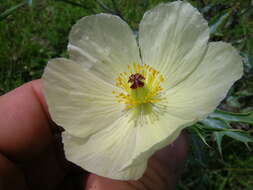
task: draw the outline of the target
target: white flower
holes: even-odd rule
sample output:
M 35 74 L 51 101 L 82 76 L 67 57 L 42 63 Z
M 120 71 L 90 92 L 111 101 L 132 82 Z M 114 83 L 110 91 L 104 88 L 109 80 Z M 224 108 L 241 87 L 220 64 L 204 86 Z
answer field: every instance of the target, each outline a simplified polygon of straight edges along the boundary
M 70 59 L 60 58 L 49 61 L 43 76 L 44 90 L 46 99 L 52 119 L 66 130 L 63 134 L 64 149 L 67 159 L 93 173 L 110 178 L 124 180 L 141 178 L 146 168 L 148 158 L 156 151 L 174 141 L 182 129 L 205 117 L 216 108 L 234 82 L 240 78 L 243 72 L 242 61 L 236 50 L 229 44 L 222 42 L 214 42 L 208 43 L 209 33 L 208 24 L 201 14 L 187 2 L 177 1 L 172 3 L 162 4 L 145 13 L 139 27 L 138 47 L 135 37 L 127 24 L 117 16 L 106 14 L 101 14 L 84 17 L 74 25 L 70 33 L 68 48 Z

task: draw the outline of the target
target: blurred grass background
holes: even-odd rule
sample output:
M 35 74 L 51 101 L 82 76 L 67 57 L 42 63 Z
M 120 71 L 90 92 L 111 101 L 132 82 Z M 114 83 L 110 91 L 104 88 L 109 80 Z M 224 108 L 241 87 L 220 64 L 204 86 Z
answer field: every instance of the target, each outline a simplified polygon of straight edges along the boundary
M 44 68 L 48 60 L 55 57 L 67 56 L 66 49 L 68 41 L 68 34 L 71 27 L 79 18 L 88 15 L 103 12 L 110 12 L 121 16 L 136 30 L 144 12 L 162 2 L 169 2 L 160 0 L 58 0 L 53 0 L 33 1 L 31 6 L 24 4 L 17 9 L 4 16 L 5 11 L 18 4 L 25 1 L 20 0 L 0 0 L 0 32 L 0 95 L 5 93 L 24 83 L 41 77 Z M 249 122 L 231 122 L 230 125 L 235 129 L 239 129 L 247 132 L 252 135 L 252 129 L 253 117 L 252 113 L 253 107 L 253 0 L 193 0 L 189 1 L 202 12 L 208 21 L 211 28 L 211 41 L 225 41 L 233 44 L 240 52 L 243 58 L 244 64 L 244 75 L 242 79 L 235 83 L 228 96 L 221 104 L 219 108 L 226 111 L 238 113 L 248 113 L 247 118 Z M 178 189 L 183 190 L 193 189 L 200 190 L 212 189 L 249 190 L 253 189 L 253 153 L 249 145 L 245 146 L 242 142 L 246 142 L 235 136 L 234 139 L 228 137 L 224 137 L 222 143 L 222 153 L 217 147 L 219 134 L 211 133 L 203 133 L 202 136 L 210 146 L 207 146 L 196 133 L 189 129 L 191 145 L 191 148 L 185 170 L 178 186 Z

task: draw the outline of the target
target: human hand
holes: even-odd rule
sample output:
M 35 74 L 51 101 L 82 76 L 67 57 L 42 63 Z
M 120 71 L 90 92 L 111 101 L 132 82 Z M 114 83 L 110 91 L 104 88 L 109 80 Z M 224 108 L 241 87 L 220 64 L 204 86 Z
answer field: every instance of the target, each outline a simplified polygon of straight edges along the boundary
M 35 190 L 55 190 L 59 189 L 64 190 L 78 189 L 93 190 L 93 189 L 100 190 L 163 190 L 174 189 L 181 169 L 186 158 L 187 150 L 187 142 L 185 134 L 179 136 L 177 140 L 172 144 L 155 153 L 149 160 L 148 167 L 143 177 L 137 181 L 121 181 L 104 178 L 87 172 L 67 161 L 64 156 L 63 147 L 61 140 L 61 128 L 56 125 L 50 118 L 45 100 L 43 94 L 41 80 L 37 80 L 26 84 L 0 97 L 0 189 L 9 190 Z

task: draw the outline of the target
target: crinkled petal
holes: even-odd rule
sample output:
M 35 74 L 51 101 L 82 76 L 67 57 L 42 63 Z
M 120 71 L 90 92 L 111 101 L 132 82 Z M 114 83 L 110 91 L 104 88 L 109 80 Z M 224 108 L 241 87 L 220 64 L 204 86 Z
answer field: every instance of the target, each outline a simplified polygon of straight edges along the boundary
M 133 127 L 133 122 L 129 122 L 128 117 L 120 117 L 117 121 L 113 123 L 105 129 L 100 131 L 86 139 L 76 137 L 65 132 L 63 134 L 63 139 L 65 154 L 67 159 L 87 170 L 98 175 L 114 179 L 126 180 L 131 179 L 137 179 L 141 177 L 145 170 L 147 163 L 144 159 L 142 163 L 127 170 L 122 170 L 122 166 L 132 157 L 134 148 L 136 143 L 136 132 L 137 128 Z
M 170 116 L 164 116 L 158 121 L 154 123 L 149 122 L 144 125 L 136 125 L 134 121 L 130 119 L 129 115 L 120 118 L 108 128 L 102 130 L 86 139 L 79 138 L 72 136 L 65 132 L 63 135 L 64 148 L 67 159 L 73 162 L 87 170 L 98 175 L 110 178 L 122 180 L 135 180 L 140 178 L 145 171 L 148 159 L 154 152 L 174 141 L 188 121 L 184 121 Z
M 206 21 L 196 8 L 192 7 L 189 3 L 181 1 L 176 1 L 176 2 L 165 4 L 161 4 L 153 9 L 145 13 L 140 25 L 139 40 L 143 62 L 155 68 L 163 74 L 166 79 L 165 86 L 166 88 L 174 86 L 182 81 L 193 72 L 202 60 L 206 52 L 209 35 L 208 23 Z
M 215 42 L 209 44 L 206 56 L 204 57 L 203 61 L 191 75 L 184 81 L 175 87 L 167 91 L 167 98 L 163 105 L 166 111 L 160 113 L 158 122 L 152 123 L 149 125 L 142 127 L 138 127 L 136 139 L 136 147 L 132 159 L 125 164 L 124 168 L 128 169 L 139 164 L 151 156 L 156 151 L 174 141 L 182 129 L 204 118 L 216 108 L 220 102 L 226 95 L 231 85 L 243 75 L 243 67 L 241 58 L 235 49 L 229 44 L 221 42 Z
M 127 65 L 134 62 L 140 63 L 139 51 L 135 37 L 129 26 L 121 19 L 117 16 L 112 15 L 108 14 L 99 14 L 85 17 L 78 21 L 72 28 L 71 32 L 70 32 L 68 49 L 71 59 L 83 65 L 91 71 L 94 74 L 107 81 L 112 84 L 116 83 L 114 80 L 118 75 L 119 73 L 127 70 Z
M 167 93 L 167 102 L 168 112 L 174 115 L 185 119 L 189 119 L 200 120 L 204 118 L 215 109 L 218 105 L 225 97 L 228 91 L 235 81 L 241 77 L 243 73 L 243 69 L 242 60 L 240 56 L 236 50 L 229 44 L 222 42 L 214 42 L 209 44 L 209 47 L 206 55 L 203 61 L 195 71 L 185 81 L 181 83 L 173 89 L 169 89 Z
M 118 119 L 122 115 L 123 105 L 116 103 L 115 99 L 115 95 L 112 94 L 114 87 L 108 83 L 102 80 L 89 72 L 87 72 L 83 66 L 75 63 L 67 59 L 53 59 L 48 63 L 43 76 L 43 84 L 44 92 L 51 116 L 53 120 L 71 134 L 81 137 L 86 137 L 100 130 L 105 128 Z
M 168 113 L 161 113 L 157 121 L 153 122 L 150 120 L 152 122 L 147 122 L 146 125 L 137 127 L 136 144 L 132 158 L 127 162 L 126 162 L 123 167 L 125 171 L 140 164 L 145 160 L 149 159 L 155 152 L 164 147 L 172 143 L 179 135 L 182 130 L 186 127 L 192 124 L 192 121 L 188 120 L 184 120 L 173 116 Z

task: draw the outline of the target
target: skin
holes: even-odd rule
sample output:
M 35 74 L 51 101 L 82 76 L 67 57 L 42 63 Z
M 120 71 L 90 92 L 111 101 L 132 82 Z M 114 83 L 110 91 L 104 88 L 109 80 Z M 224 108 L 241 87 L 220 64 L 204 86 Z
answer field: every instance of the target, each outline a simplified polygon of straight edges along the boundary
M 180 172 L 183 167 L 187 154 L 187 140 L 185 134 L 181 134 L 175 142 L 159 151 L 150 158 L 147 169 L 143 177 L 137 181 L 121 181 L 104 178 L 87 172 L 75 165 L 67 161 L 64 156 L 63 146 L 61 142 L 61 133 L 62 129 L 51 120 L 43 94 L 41 80 L 37 80 L 28 83 L 0 97 L 0 189 L 11 190 L 30 190 L 35 189 L 40 190 L 54 190 L 58 189 L 67 190 L 76 189 L 95 190 L 153 190 L 169 190 L 175 188 Z

